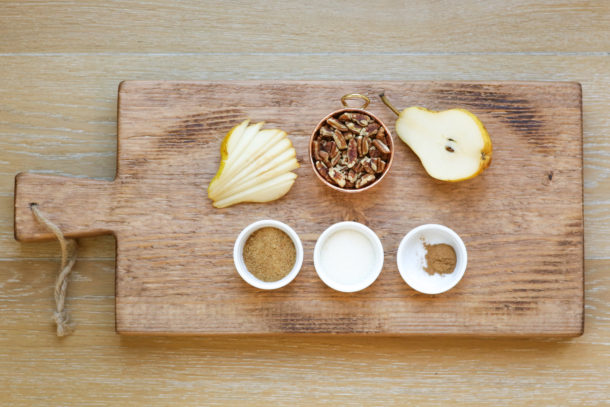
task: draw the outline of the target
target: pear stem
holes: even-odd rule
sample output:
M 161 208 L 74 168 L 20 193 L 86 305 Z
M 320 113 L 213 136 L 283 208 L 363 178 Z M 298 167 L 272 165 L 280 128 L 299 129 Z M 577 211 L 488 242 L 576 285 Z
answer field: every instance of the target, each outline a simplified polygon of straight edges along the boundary
M 384 104 L 389 108 L 398 116 L 400 115 L 400 112 L 392 105 L 387 97 L 386 97 L 384 92 L 382 92 L 379 96 Z

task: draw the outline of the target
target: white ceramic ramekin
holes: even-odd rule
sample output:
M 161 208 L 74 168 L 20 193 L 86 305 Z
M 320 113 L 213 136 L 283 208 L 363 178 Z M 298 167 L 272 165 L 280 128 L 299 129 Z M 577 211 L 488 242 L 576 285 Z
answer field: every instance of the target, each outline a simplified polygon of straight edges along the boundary
M 303 248 L 301 240 L 295 231 L 287 225 L 281 222 L 274 220 L 263 220 L 252 223 L 248 226 L 240 233 L 235 242 L 233 255 L 235 266 L 240 276 L 249 284 L 257 288 L 267 290 L 271 290 L 280 288 L 290 283 L 297 275 L 301 268 L 303 260 Z M 271 282 L 266 282 L 259 279 L 249 272 L 244 262 L 243 255 L 244 245 L 251 234 L 257 230 L 266 227 L 274 227 L 286 233 L 292 240 L 296 250 L 296 256 L 295 263 L 291 271 L 283 278 L 277 281 Z
M 415 290 L 425 294 L 439 294 L 447 291 L 454 287 L 462 278 L 465 272 L 467 264 L 467 250 L 461 238 L 452 230 L 446 226 L 435 224 L 426 224 L 412 229 L 402 240 L 397 251 L 397 263 L 399 271 L 404 281 Z M 456 266 L 452 273 L 444 275 L 435 274 L 430 276 L 424 269 L 426 251 L 424 244 L 447 244 L 453 247 L 456 254 Z
M 314 251 L 314 264 L 316 272 L 322 281 L 329 287 L 342 292 L 354 292 L 362 290 L 371 285 L 377 278 L 382 270 L 384 259 L 384 251 L 381 242 L 378 237 L 371 229 L 364 225 L 356 222 L 339 222 L 326 229 L 317 240 Z M 322 264 L 321 255 L 322 249 L 328 238 L 335 233 L 344 230 L 352 230 L 359 233 L 368 239 L 372 247 L 375 254 L 374 264 L 370 272 L 363 280 L 353 284 L 343 284 L 334 280 L 324 268 Z

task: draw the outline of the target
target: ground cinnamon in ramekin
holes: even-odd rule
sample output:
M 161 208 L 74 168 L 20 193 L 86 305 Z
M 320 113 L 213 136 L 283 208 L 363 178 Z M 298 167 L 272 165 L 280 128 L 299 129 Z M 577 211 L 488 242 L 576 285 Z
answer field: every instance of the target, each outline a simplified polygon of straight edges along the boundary
M 277 281 L 288 275 L 294 266 L 296 259 L 296 249 L 292 240 L 286 233 L 279 229 L 272 227 L 266 227 L 257 230 L 250 235 L 244 246 L 243 253 L 243 257 L 246 267 L 250 273 L 260 280 L 267 282 L 272 282 Z
M 425 256 L 427 265 L 424 269 L 429 275 L 438 274 L 449 274 L 453 272 L 457 262 L 456 253 L 452 246 L 445 244 L 423 244 L 427 252 Z

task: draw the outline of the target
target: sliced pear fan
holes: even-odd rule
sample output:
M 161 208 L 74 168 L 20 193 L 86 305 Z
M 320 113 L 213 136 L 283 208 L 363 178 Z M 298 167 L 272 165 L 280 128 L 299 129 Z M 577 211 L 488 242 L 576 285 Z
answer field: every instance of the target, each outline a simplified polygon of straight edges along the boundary
M 269 129 L 261 130 L 264 123 L 250 125 L 247 119 L 227 133 L 221 145 L 221 162 L 217 173 L 208 186 L 208 197 L 212 200 L 215 207 L 222 208 L 243 202 L 267 202 L 280 198 L 290 190 L 297 176 L 291 171 L 299 167 L 294 147 L 284 131 L 277 129 Z

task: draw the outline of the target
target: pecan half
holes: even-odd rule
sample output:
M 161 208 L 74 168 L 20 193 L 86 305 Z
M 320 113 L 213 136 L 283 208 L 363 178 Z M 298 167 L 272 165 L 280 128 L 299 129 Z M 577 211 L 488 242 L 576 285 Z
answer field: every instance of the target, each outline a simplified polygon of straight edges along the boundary
M 326 151 L 320 151 L 319 154 L 320 159 L 326 166 L 330 166 L 329 155 Z
M 341 151 L 341 155 L 340 162 L 338 162 L 342 165 L 346 165 L 348 160 L 347 157 L 347 150 L 343 150 L 345 151 Z
M 330 166 L 334 167 L 335 166 L 338 164 L 342 157 L 341 158 L 341 154 L 338 153 L 338 149 L 337 152 L 337 154 L 333 157 L 330 158 Z
M 333 158 L 339 154 L 340 152 L 337 147 L 335 143 L 330 143 L 329 154 L 330 157 Z
M 347 144 L 345 139 L 343 135 L 340 131 L 336 130 L 333 133 L 333 138 L 336 144 L 338 149 L 343 150 L 347 148 Z
M 325 164 L 320 161 L 316 161 L 315 164 L 316 169 L 323 175 L 326 174 L 327 176 L 327 172 L 328 170 Z
M 355 187 L 357 188 L 361 188 L 366 186 L 373 182 L 376 179 L 374 175 L 370 174 L 365 174 L 355 183 Z
M 357 144 L 356 140 L 352 138 L 349 142 L 347 150 L 347 166 L 348 168 L 352 168 L 356 163 L 358 156 L 358 151 Z
M 353 170 L 355 169 L 350 169 L 346 177 L 349 182 L 354 183 L 355 183 L 358 178 L 357 172 Z
M 373 140 L 373 145 L 383 154 L 389 154 L 390 152 L 390 150 L 388 146 L 383 142 L 378 139 L 374 139 L 376 140 Z
M 364 170 L 369 174 L 373 175 L 375 174 L 375 170 L 372 168 L 371 163 L 371 159 L 367 157 L 366 159 L 361 160 L 361 164 Z
M 382 128 L 379 124 L 375 123 L 370 123 L 366 128 L 367 134 L 372 136 L 373 135 L 378 134 L 380 127 L 382 130 Z
M 356 114 L 352 114 L 352 120 L 354 121 L 361 126 L 365 127 L 366 126 L 371 122 L 371 118 L 369 116 L 359 113 L 354 113 Z
M 333 183 L 334 181 L 329 177 L 328 173 L 328 169 L 325 164 L 320 161 L 316 161 L 315 166 L 317 167 L 316 168 L 320 174 L 325 179 L 329 182 Z
M 360 131 L 362 130 L 362 127 L 352 122 L 346 122 L 346 126 L 347 126 L 349 130 L 358 135 L 360 135 Z
M 334 133 L 334 129 L 324 126 L 322 126 L 319 131 L 320 135 L 323 137 L 332 137 Z
M 386 164 L 381 158 L 374 158 L 372 159 L 371 160 L 371 167 L 375 172 L 376 173 L 382 173 L 385 168 Z
M 381 161 L 381 159 L 379 158 L 373 158 L 375 159 L 371 159 L 370 165 L 372 170 L 376 173 L 377 171 L 377 166 L 379 161 Z
M 344 113 L 340 115 L 338 119 L 344 122 L 349 121 L 351 120 L 352 114 L 348 112 L 344 112 Z
M 327 141 L 325 140 L 320 140 L 319 143 L 319 151 L 325 151 L 327 150 L 326 145 L 327 145 Z
M 339 171 L 334 168 L 330 168 L 328 171 L 329 176 L 338 186 L 343 187 L 345 186 L 346 182 L 344 175 Z
M 377 158 L 381 155 L 379 151 L 375 146 L 371 146 L 369 150 L 369 155 L 371 159 L 373 158 Z
M 384 128 L 380 128 L 378 134 L 377 132 L 376 139 L 377 139 L 382 142 L 386 145 L 389 145 L 388 137 L 383 129 Z
M 359 137 L 358 146 L 358 152 L 361 157 L 362 157 L 366 156 L 369 152 L 369 141 L 368 137 L 362 136 Z
M 334 128 L 340 131 L 348 131 L 348 128 L 342 123 L 336 119 L 331 117 L 332 118 L 327 119 L 326 123 L 333 127 Z

